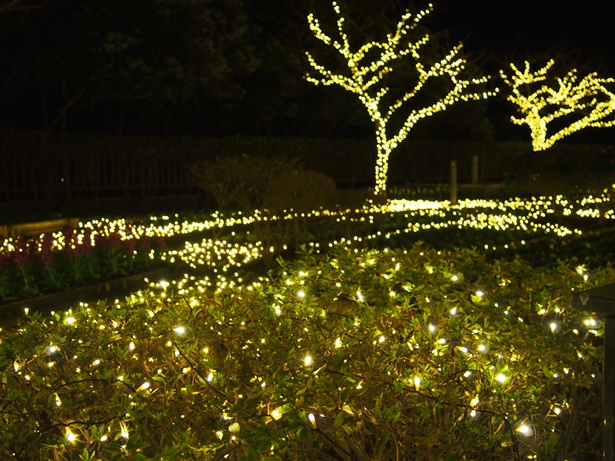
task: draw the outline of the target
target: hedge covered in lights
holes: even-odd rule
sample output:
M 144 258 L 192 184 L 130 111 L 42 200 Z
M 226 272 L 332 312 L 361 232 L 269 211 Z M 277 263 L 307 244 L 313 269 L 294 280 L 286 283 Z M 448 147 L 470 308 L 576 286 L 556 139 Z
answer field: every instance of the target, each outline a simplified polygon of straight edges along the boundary
M 338 247 L 327 256 L 308 253 L 253 283 L 214 290 L 196 278 L 161 284 L 112 304 L 84 305 L 49 319 L 30 315 L 19 328 L 2 332 L 0 348 L 0 459 L 35 459 L 416 459 L 563 459 L 576 454 L 591 458 L 598 433 L 601 323 L 570 308 L 570 292 L 612 280 L 615 271 L 606 269 L 588 274 L 583 267 L 532 268 L 521 262 L 488 262 L 474 251 L 439 252 L 417 245 L 408 250 L 354 250 Z

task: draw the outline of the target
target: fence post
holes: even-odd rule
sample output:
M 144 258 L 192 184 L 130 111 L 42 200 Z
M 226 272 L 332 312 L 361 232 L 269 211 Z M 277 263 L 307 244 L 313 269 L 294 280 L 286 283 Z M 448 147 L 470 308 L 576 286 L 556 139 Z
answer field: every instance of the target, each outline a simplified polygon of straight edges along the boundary
M 615 283 L 572 294 L 572 307 L 578 310 L 604 315 L 604 341 L 603 346 L 604 350 L 603 379 L 603 393 L 602 397 L 603 405 L 602 449 L 604 461 L 615 461 Z
M 451 160 L 451 180 L 450 201 L 451 205 L 456 205 L 458 201 L 457 194 L 458 190 L 457 181 L 457 164 L 456 160 Z
M 478 183 L 478 155 L 472 155 L 472 161 L 471 180 L 471 184 L 473 185 L 477 185 Z

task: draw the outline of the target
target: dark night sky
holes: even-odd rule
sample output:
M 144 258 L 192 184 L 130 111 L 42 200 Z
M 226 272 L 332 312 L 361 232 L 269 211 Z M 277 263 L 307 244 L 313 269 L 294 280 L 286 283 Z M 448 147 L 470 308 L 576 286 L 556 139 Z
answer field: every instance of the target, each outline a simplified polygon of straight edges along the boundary
M 525 0 L 478 0 L 470 1 L 448 0 L 434 0 L 435 8 L 432 19 L 442 26 L 449 25 L 463 41 L 467 50 L 474 52 L 485 50 L 502 55 L 522 53 L 550 52 L 556 60 L 555 52 L 576 55 L 580 65 L 586 60 L 604 60 L 605 67 L 613 70 L 615 62 L 612 56 L 615 49 L 615 35 L 611 10 L 605 0 L 586 0 L 574 3 L 561 1 Z
M 348 97 L 340 90 L 316 90 L 302 79 L 306 62 L 303 51 L 320 46 L 309 32 L 306 16 L 311 11 L 335 29 L 330 0 L 245 0 L 247 17 L 262 33 L 239 35 L 236 42 L 226 40 L 211 32 L 204 42 L 222 40 L 212 48 L 213 63 L 225 61 L 216 54 L 233 55 L 219 69 L 233 69 L 222 83 L 208 80 L 200 103 L 189 98 L 179 115 L 165 109 L 170 100 L 157 88 L 166 88 L 166 79 L 175 83 L 173 70 L 142 75 L 157 75 L 158 80 L 122 70 L 134 69 L 122 60 L 142 54 L 150 68 L 157 69 L 157 60 L 166 52 L 186 65 L 186 75 L 217 75 L 203 66 L 191 66 L 198 55 L 188 46 L 182 49 L 182 43 L 198 42 L 204 28 L 185 19 L 181 22 L 195 26 L 183 29 L 173 24 L 161 32 L 160 27 L 147 27 L 146 14 L 125 16 L 124 0 L 99 0 L 95 5 L 110 4 L 107 23 L 95 16 L 98 24 L 112 24 L 113 14 L 118 14 L 120 25 L 135 23 L 133 28 L 126 26 L 128 36 L 144 28 L 149 46 L 126 53 L 111 53 L 118 61 L 96 57 L 82 65 L 82 74 L 73 71 L 72 62 L 89 55 L 78 46 L 62 46 L 63 40 L 68 44 L 88 43 L 78 25 L 63 18 L 61 5 L 89 5 L 79 0 L 48 1 L 50 8 L 23 12 L 28 18 L 42 16 L 25 27 L 12 30 L 18 38 L 10 36 L 11 27 L 0 29 L 9 34 L 3 51 L 10 57 L 18 49 L 13 43 L 24 43 L 30 47 L 23 57 L 1 61 L 0 86 L 7 89 L 0 93 L 0 125 L 37 127 L 54 120 L 61 110 L 82 87 L 89 90 L 80 106 L 69 106 L 68 121 L 77 129 L 158 132 L 157 123 L 167 123 L 169 131 L 201 132 L 205 127 L 216 133 L 240 132 L 244 133 L 313 132 L 330 134 L 343 132 L 352 135 L 371 128 L 362 112 L 348 117 Z M 576 66 L 582 76 L 595 71 L 602 77 L 615 77 L 615 35 L 608 0 L 587 0 L 573 4 L 559 0 L 341 0 L 358 19 L 357 23 L 376 27 L 395 25 L 400 16 L 389 17 L 387 13 L 413 6 L 420 9 L 433 2 L 435 11 L 425 19 L 425 26 L 435 35 L 449 31 L 451 40 L 443 49 L 462 40 L 468 62 L 478 63 L 478 75 L 492 75 L 497 86 L 498 71 L 509 69 L 510 62 L 522 66 L 525 59 L 531 60 L 533 69 L 543 66 L 550 57 L 557 61 L 553 74 L 563 75 Z M 253 44 L 263 50 L 260 68 L 242 73 L 246 59 L 237 51 L 253 37 L 259 37 Z M 38 41 L 25 39 L 38 34 L 20 31 L 41 30 L 50 24 L 46 15 L 56 20 L 45 34 L 59 34 L 58 42 L 46 40 L 41 33 Z M 226 95 L 227 81 L 234 77 L 245 92 L 245 97 L 236 99 Z M 146 89 L 140 97 L 126 97 L 128 85 L 135 81 Z M 85 49 L 108 50 L 96 44 L 105 29 L 95 27 L 88 40 L 95 44 Z M 311 124 L 300 118 L 311 111 L 326 115 Z M 133 2 L 146 12 L 157 2 Z M 179 39 L 181 30 L 198 31 L 187 40 Z M 204 5 L 225 5 L 227 0 L 202 1 Z M 191 86 L 174 83 L 168 87 L 189 91 Z M 110 63 L 111 72 L 101 72 L 99 62 Z M 126 79 L 103 80 L 115 71 Z M 10 22 L 12 13 L 3 13 L 0 18 Z M 72 86 L 66 84 L 62 72 L 71 77 Z M 503 96 L 488 103 L 494 105 L 506 100 Z M 12 78 L 14 71 L 21 71 L 24 76 Z M 167 34 L 170 38 L 168 51 L 164 45 Z M 163 15 L 154 15 L 164 26 Z M 65 55 L 58 66 L 54 59 Z M 226 49 L 223 43 L 238 43 Z M 505 110 L 512 109 L 504 102 Z

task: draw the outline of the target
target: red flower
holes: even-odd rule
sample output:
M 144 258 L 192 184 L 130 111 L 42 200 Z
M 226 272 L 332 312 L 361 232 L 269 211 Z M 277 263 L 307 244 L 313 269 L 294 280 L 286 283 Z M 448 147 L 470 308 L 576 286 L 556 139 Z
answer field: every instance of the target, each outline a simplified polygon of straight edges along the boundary
M 128 239 L 121 242 L 121 246 L 128 254 L 133 253 L 136 247 L 136 239 L 132 238 Z
M 28 244 L 25 240 L 20 237 L 15 243 L 15 249 L 11 256 L 12 262 L 16 267 L 20 268 L 26 265 L 30 260 L 30 249 Z
M 53 261 L 54 257 L 53 250 L 53 238 L 51 234 L 45 234 L 42 240 L 41 245 L 41 249 L 39 255 L 40 259 L 42 263 L 45 268 L 49 268 L 49 267 Z
M 151 248 L 150 242 L 148 238 L 146 237 L 142 237 L 138 239 L 138 247 L 139 251 L 146 252 L 150 250 Z

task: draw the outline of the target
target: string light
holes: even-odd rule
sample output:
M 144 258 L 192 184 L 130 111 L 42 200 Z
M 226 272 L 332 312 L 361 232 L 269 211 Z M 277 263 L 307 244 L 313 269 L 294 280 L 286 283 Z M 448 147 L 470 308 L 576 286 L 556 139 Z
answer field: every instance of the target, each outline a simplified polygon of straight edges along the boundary
M 515 430 L 525 436 L 529 436 L 532 435 L 533 432 L 532 427 L 526 424 L 522 424 Z
M 73 433 L 70 429 L 71 428 L 66 428 L 65 436 L 67 441 L 70 443 L 72 443 L 76 442 L 77 438 L 76 434 Z
M 534 84 L 546 81 L 548 72 L 555 63 L 552 59 L 545 66 L 532 73 L 530 69 L 530 65 L 526 60 L 524 71 L 519 70 L 513 63 L 509 65 L 515 74 L 508 76 L 502 70 L 500 73 L 503 80 L 512 90 L 512 94 L 506 98 L 516 106 L 522 117 L 510 117 L 513 123 L 519 125 L 529 125 L 534 151 L 546 150 L 559 140 L 586 127 L 609 127 L 615 125 L 615 119 L 605 121 L 615 110 L 615 94 L 607 89 L 606 84 L 615 82 L 613 78 L 598 78 L 597 73 L 591 73 L 578 81 L 577 70 L 573 68 L 564 78 L 556 78 L 554 83 L 538 87 Z M 547 132 L 550 123 L 561 118 L 570 118 L 578 114 L 578 119 L 548 137 Z
M 427 34 L 415 41 L 407 41 L 407 35 L 415 29 L 423 18 L 433 11 L 433 4 L 413 17 L 410 12 L 406 12 L 399 21 L 393 34 L 388 34 L 386 40 L 369 42 L 353 52 L 347 35 L 344 30 L 344 19 L 337 3 L 333 1 L 333 8 L 338 17 L 337 24 L 339 40 L 334 40 L 324 33 L 319 22 L 312 13 L 308 15 L 309 28 L 316 38 L 328 46 L 332 46 L 342 57 L 347 67 L 346 72 L 337 74 L 317 63 L 310 53 L 306 52 L 309 65 L 320 75 L 318 78 L 307 75 L 306 80 L 316 85 L 338 85 L 356 95 L 365 108 L 376 129 L 377 157 L 375 171 L 375 195 L 386 194 L 389 159 L 391 152 L 405 139 L 417 122 L 444 110 L 456 102 L 485 99 L 493 95 L 498 91 L 468 92 L 469 87 L 481 85 L 487 82 L 487 77 L 465 80 L 460 77 L 466 67 L 466 60 L 460 56 L 462 45 L 457 45 L 439 61 L 426 65 L 422 61 L 421 51 L 431 38 Z M 413 87 L 389 105 L 384 104 L 390 88 L 383 84 L 383 79 L 393 71 L 392 62 L 407 57 L 413 59 L 418 78 Z M 453 86 L 447 93 L 431 104 L 423 107 L 411 109 L 402 126 L 396 131 L 390 128 L 390 122 L 393 116 L 410 101 L 417 98 L 427 83 L 439 79 L 447 79 Z M 376 54 L 371 61 L 367 63 L 367 57 Z

